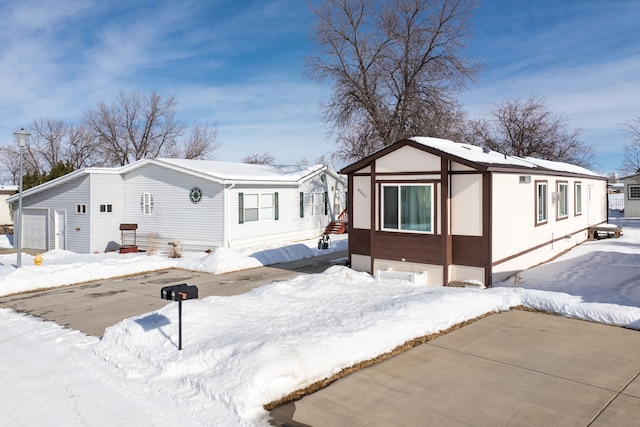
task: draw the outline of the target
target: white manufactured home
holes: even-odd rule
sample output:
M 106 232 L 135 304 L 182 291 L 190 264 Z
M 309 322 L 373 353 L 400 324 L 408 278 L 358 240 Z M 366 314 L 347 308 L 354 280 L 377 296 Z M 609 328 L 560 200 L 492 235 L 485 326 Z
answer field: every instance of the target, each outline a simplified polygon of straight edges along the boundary
M 349 259 L 352 268 L 371 273 L 386 272 L 390 274 L 417 273 L 411 276 L 432 285 L 446 285 L 456 282 L 479 282 L 487 286 L 510 277 L 520 271 L 550 259 L 587 239 L 589 227 L 607 222 L 607 178 L 580 167 L 563 163 L 508 156 L 479 147 L 435 138 L 416 137 L 397 142 L 341 170 L 342 174 L 348 175 Z
M 88 168 L 79 170 L 23 192 L 22 237 L 22 247 L 41 250 L 64 249 L 80 253 L 88 253 L 118 250 L 123 244 L 136 246 L 142 250 L 165 249 L 169 243 L 179 244 L 183 250 L 205 250 L 220 247 L 238 248 L 274 242 L 308 239 L 319 236 L 332 219 L 336 218 L 346 207 L 346 180 L 324 165 L 304 166 L 277 166 L 198 160 L 170 159 L 144 159 L 120 168 Z M 17 201 L 17 195 L 7 201 Z

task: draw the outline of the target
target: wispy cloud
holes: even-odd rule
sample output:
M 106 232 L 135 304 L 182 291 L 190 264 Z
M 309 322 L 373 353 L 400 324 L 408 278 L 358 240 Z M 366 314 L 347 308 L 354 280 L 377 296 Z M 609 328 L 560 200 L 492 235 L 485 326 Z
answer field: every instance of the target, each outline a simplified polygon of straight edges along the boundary
M 320 101 L 328 98 L 328 89 L 303 78 L 304 59 L 311 49 L 308 38 L 314 19 L 307 2 L 296 0 L 197 1 L 141 0 L 136 2 L 81 0 L 26 0 L 0 3 L 0 105 L 0 143 L 12 142 L 12 132 L 41 116 L 76 122 L 99 101 L 113 102 L 119 90 L 149 92 L 154 89 L 167 96 L 176 95 L 179 117 L 187 124 L 194 122 L 219 122 L 222 160 L 238 160 L 251 152 L 271 151 L 279 162 L 294 162 L 305 157 L 310 161 L 335 148 L 325 138 L 327 128 L 321 121 Z M 572 127 L 585 128 L 584 138 L 598 146 L 606 170 L 616 167 L 625 138 L 618 130 L 619 124 L 639 114 L 637 96 L 640 91 L 640 50 L 637 25 L 640 19 L 637 0 L 608 0 L 514 2 L 510 0 L 481 1 L 474 24 L 476 38 L 471 40 L 468 54 L 482 58 L 486 64 L 477 84 L 462 95 L 462 100 L 471 117 L 480 117 L 504 99 L 541 95 L 552 109 L 566 117 Z

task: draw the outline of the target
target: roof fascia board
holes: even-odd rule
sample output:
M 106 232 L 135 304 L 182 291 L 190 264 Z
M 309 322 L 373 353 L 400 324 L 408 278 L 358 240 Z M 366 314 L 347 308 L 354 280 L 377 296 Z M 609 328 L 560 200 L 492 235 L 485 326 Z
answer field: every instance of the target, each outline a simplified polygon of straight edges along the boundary
M 86 168 L 71 172 L 61 177 L 59 177 L 22 192 L 22 198 L 32 195 L 37 194 L 45 190 L 62 184 L 77 178 L 85 174 L 89 174 L 99 172 L 98 169 L 102 168 Z M 12 202 L 18 199 L 19 192 L 7 199 L 7 202 Z
M 488 167 L 486 171 L 494 173 L 503 173 L 524 174 L 552 176 L 565 177 L 571 177 L 587 179 L 604 180 L 609 180 L 606 176 L 583 174 L 575 173 L 576 172 L 561 171 L 543 168 L 538 166 L 530 168 L 513 166 L 515 167 Z

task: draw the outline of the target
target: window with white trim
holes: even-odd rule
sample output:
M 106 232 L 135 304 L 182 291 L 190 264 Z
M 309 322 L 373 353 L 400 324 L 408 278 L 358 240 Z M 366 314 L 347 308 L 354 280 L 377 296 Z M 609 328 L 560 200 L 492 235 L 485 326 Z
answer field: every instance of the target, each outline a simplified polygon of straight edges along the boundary
M 239 223 L 272 220 L 278 220 L 278 192 L 273 193 L 239 193 Z
M 631 184 L 633 185 L 627 185 L 628 189 L 627 194 L 628 199 L 632 200 L 633 199 L 640 199 L 640 185 Z
M 304 193 L 303 197 L 304 209 L 303 216 L 305 217 L 310 216 L 325 215 L 325 192 L 313 192 L 311 193 Z
M 536 225 L 547 223 L 547 206 L 548 200 L 547 193 L 548 195 L 547 185 L 547 181 L 536 181 Z
M 153 211 L 153 196 L 149 193 L 144 193 L 141 197 L 141 209 L 143 214 L 146 215 L 150 215 Z
M 575 185 L 575 215 L 577 216 L 582 214 L 582 185 L 580 182 L 576 182 Z
M 400 185 L 386 184 L 382 184 L 382 207 L 381 211 L 382 217 L 382 229 L 389 231 L 400 231 L 422 233 L 433 233 L 434 227 L 433 215 L 434 209 L 434 188 L 433 184 L 404 184 Z
M 557 209 L 557 218 L 560 219 L 566 218 L 568 215 L 568 183 L 564 182 L 558 182 L 557 185 L 556 203 Z
M 87 214 L 87 205 L 85 204 L 76 204 L 76 214 Z
M 112 204 L 100 204 L 99 209 L 100 213 L 112 213 L 113 211 Z

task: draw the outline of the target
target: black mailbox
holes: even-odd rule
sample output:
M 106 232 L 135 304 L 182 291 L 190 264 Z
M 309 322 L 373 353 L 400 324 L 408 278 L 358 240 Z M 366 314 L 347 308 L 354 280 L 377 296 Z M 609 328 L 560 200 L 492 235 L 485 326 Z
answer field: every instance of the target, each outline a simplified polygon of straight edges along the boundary
M 175 301 L 179 301 L 198 298 L 198 289 L 196 286 L 192 286 L 185 284 L 181 284 L 177 285 L 169 286 L 161 288 L 161 298 L 166 300 Z

